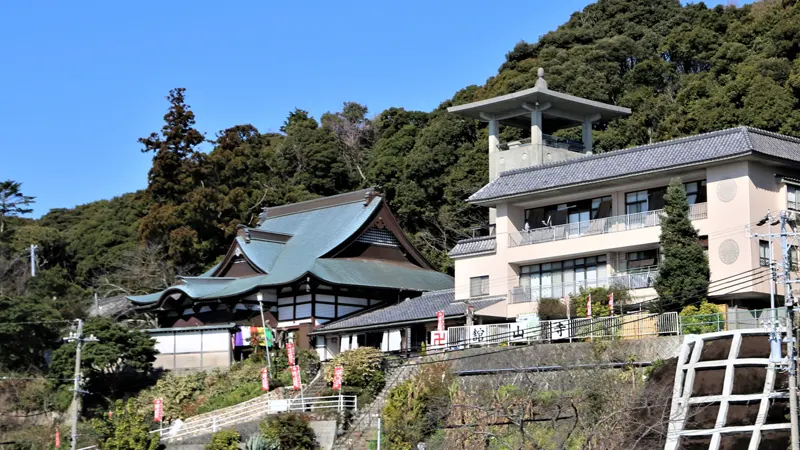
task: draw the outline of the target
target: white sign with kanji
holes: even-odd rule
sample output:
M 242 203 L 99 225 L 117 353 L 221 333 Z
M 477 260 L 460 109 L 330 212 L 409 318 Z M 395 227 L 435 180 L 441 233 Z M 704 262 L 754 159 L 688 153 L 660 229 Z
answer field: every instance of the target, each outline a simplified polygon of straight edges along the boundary
M 444 317 L 445 315 L 444 311 L 439 311 L 436 313 L 437 317 L 437 331 L 445 331 L 445 326 Z
M 553 320 L 549 322 L 550 329 L 549 330 L 551 340 L 567 339 L 571 337 L 570 320 L 564 319 L 566 320 Z

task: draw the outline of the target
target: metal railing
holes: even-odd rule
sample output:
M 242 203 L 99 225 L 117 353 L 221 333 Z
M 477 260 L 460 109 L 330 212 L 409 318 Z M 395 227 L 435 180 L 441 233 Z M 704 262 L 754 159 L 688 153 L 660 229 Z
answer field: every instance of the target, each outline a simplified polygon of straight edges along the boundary
M 542 141 L 543 145 L 552 148 L 566 149 L 575 152 L 583 153 L 585 150 L 585 145 L 580 141 L 550 135 L 546 134 L 542 134 Z M 532 142 L 531 138 L 525 138 L 517 141 L 503 142 L 498 145 L 501 150 L 508 150 L 526 146 L 530 146 Z
M 658 272 L 658 266 L 650 266 L 624 273 L 618 273 L 605 278 L 569 282 L 537 286 L 522 286 L 513 288 L 510 297 L 510 303 L 521 303 L 535 301 L 544 298 L 559 298 L 579 292 L 582 288 L 605 287 L 616 286 L 628 289 L 638 289 L 649 288 L 654 285 Z
M 578 238 L 580 237 L 598 235 L 637 229 L 660 226 L 661 218 L 664 213 L 663 209 L 596 219 L 588 221 L 571 223 L 543 228 L 509 232 L 509 246 L 513 247 L 532 244 Z M 707 202 L 690 205 L 689 219 L 696 220 L 707 218 Z
M 224 427 L 245 421 L 252 420 L 265 415 L 287 412 L 310 412 L 325 409 L 335 409 L 340 412 L 347 409 L 358 410 L 357 396 L 349 395 L 332 396 L 280 399 L 271 399 L 247 409 L 234 411 L 208 417 L 196 423 L 173 423 L 170 427 L 159 430 L 154 430 L 149 433 L 161 433 L 161 441 L 172 440 L 195 435 L 215 432 Z
M 630 339 L 654 336 L 669 335 L 700 334 L 741 329 L 770 328 L 772 323 L 772 313 L 770 309 L 754 310 L 742 310 L 730 307 L 727 311 L 714 314 L 682 316 L 675 312 L 660 314 L 641 312 L 612 317 L 582 318 L 526 321 L 523 325 L 517 322 L 500 324 L 451 327 L 447 329 L 447 349 L 453 349 L 474 346 L 497 345 L 511 343 L 552 342 L 552 341 L 619 338 Z M 786 310 L 782 308 L 775 308 L 775 318 L 779 327 L 785 318 Z

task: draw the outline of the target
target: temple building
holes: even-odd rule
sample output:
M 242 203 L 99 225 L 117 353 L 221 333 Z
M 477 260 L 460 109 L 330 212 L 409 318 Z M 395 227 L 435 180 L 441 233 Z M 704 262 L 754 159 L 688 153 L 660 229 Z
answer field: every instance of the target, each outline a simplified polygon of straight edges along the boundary
M 311 336 L 312 331 L 323 324 L 352 316 L 362 311 L 377 309 L 419 296 L 425 292 L 453 288 L 453 278 L 434 269 L 403 233 L 383 198 L 370 189 L 265 209 L 256 228 L 241 226 L 223 261 L 198 277 L 181 277 L 179 283 L 163 291 L 147 295 L 128 297 L 135 308 L 155 315 L 160 328 L 149 331 L 157 340 L 160 353 L 158 365 L 175 370 L 193 370 L 225 366 L 238 357 L 248 344 L 232 339 L 242 327 L 262 326 L 259 301 L 263 302 L 265 322 L 280 335 L 285 334 L 300 348 L 316 348 L 324 360 L 342 350 L 362 345 L 381 347 L 381 335 L 369 336 L 379 342 L 366 342 L 366 336 L 353 336 L 354 343 L 342 342 L 339 337 Z

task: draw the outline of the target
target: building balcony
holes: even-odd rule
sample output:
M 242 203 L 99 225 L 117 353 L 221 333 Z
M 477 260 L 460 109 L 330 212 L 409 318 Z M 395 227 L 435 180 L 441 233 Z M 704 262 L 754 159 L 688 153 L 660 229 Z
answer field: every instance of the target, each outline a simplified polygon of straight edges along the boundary
M 557 148 L 585 154 L 586 148 L 582 142 L 560 137 L 544 134 L 543 133 L 542 138 L 544 147 Z M 512 150 L 532 146 L 531 139 L 527 138 L 517 141 L 513 141 L 499 144 L 499 149 L 502 151 Z
M 658 266 L 649 266 L 623 273 L 617 273 L 611 276 L 599 279 L 578 281 L 538 286 L 521 286 L 513 288 L 509 297 L 511 303 L 521 303 L 537 301 L 543 298 L 562 298 L 577 293 L 582 289 L 597 287 L 609 287 L 614 286 L 631 290 L 652 288 L 658 273 Z
M 582 222 L 571 223 L 544 228 L 509 232 L 509 247 L 515 247 L 546 242 L 550 242 L 619 232 L 631 230 L 660 226 L 661 220 L 664 213 L 663 209 L 603 218 Z M 707 202 L 690 205 L 690 220 L 707 219 Z

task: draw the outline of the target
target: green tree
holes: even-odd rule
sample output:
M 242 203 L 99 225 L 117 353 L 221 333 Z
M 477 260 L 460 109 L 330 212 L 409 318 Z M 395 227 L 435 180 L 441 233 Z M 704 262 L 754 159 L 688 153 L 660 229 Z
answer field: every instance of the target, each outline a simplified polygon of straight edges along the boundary
M 455 382 L 446 365 L 442 364 L 424 365 L 415 376 L 394 388 L 389 392 L 387 401 L 382 412 L 384 431 L 384 435 L 389 448 L 410 450 L 415 447 L 416 443 L 425 441 L 427 437 L 437 430 L 450 409 L 450 394 Z
M 194 128 L 196 120 L 193 112 L 185 102 L 185 88 L 171 89 L 167 97 L 170 104 L 169 110 L 164 117 L 164 125 L 161 130 L 160 134 L 155 132 L 138 140 L 143 146 L 142 153 L 154 152 L 153 165 L 148 176 L 148 192 L 156 203 L 180 203 L 188 190 L 194 170 L 192 166 L 196 163 L 197 152 L 196 147 L 204 142 L 205 138 L 201 132 Z
M 258 426 L 261 432 L 267 440 L 272 441 L 277 440 L 280 444 L 280 448 L 284 450 L 315 450 L 318 446 L 315 434 L 309 423 L 309 419 L 304 415 L 293 413 L 287 413 L 285 414 L 271 415 Z
M 684 187 L 680 179 L 673 179 L 670 183 L 665 196 L 664 215 L 661 220 L 661 229 L 660 240 L 663 256 L 663 260 L 659 266 L 659 273 L 654 285 L 659 297 L 652 310 L 661 313 L 675 304 L 681 305 L 707 297 L 710 273 L 708 259 L 699 240 L 698 232 L 692 224 L 689 215 L 689 206 Z
M 45 354 L 47 350 L 54 348 L 61 336 L 62 326 L 58 323 L 30 323 L 40 322 L 60 321 L 62 318 L 49 300 L 32 297 L 21 297 L 13 298 L 0 295 L 0 343 L 0 370 L 7 371 L 29 371 L 45 368 Z
M 6 224 L 9 218 L 31 213 L 33 210 L 27 206 L 35 203 L 35 197 L 24 195 L 21 190 L 22 183 L 10 180 L 0 182 L 0 239 L 2 239 L 6 230 Z
M 150 434 L 150 423 L 145 416 L 138 414 L 132 400 L 125 402 L 118 400 L 114 403 L 113 415 L 109 416 L 104 413 L 101 418 L 91 419 L 92 427 L 98 438 L 100 450 L 158 450 L 164 448 L 160 443 L 160 437 L 158 433 Z
M 90 393 L 84 396 L 85 408 L 104 406 L 107 401 L 125 398 L 132 393 L 137 392 L 150 383 L 149 378 L 157 352 L 155 348 L 155 340 L 138 330 L 131 329 L 108 318 L 94 317 L 85 322 L 83 330 L 84 336 L 95 336 L 99 341 L 85 343 L 82 350 L 82 368 L 84 387 Z M 75 360 L 75 343 L 66 343 L 53 352 L 50 374 L 55 380 L 67 380 L 72 377 Z M 62 390 L 72 386 L 67 381 L 57 381 L 56 386 Z

